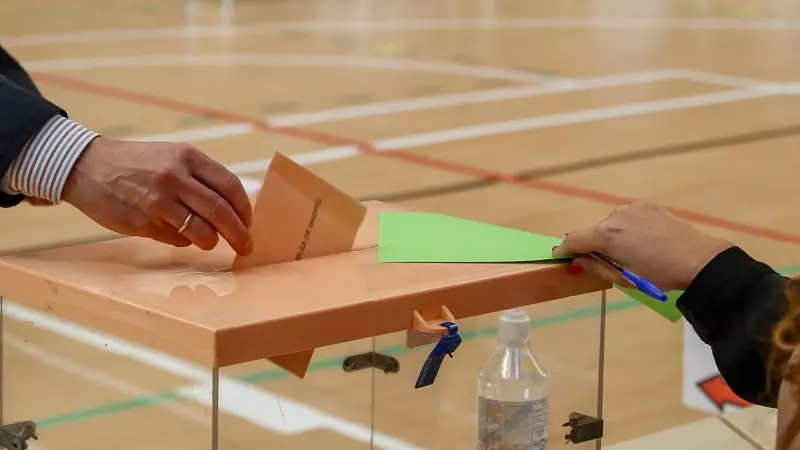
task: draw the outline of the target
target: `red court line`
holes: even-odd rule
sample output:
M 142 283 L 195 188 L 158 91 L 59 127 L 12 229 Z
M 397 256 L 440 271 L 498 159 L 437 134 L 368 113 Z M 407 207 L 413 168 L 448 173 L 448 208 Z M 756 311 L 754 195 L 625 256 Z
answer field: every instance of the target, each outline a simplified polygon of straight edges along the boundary
M 101 96 L 109 97 L 158 108 L 186 113 L 226 122 L 251 124 L 258 130 L 277 133 L 330 146 L 356 146 L 362 153 L 401 161 L 444 171 L 459 173 L 481 179 L 516 185 L 537 190 L 575 198 L 583 199 L 610 205 L 623 205 L 632 203 L 636 199 L 539 179 L 523 179 L 512 175 L 405 151 L 379 151 L 368 142 L 298 127 L 276 127 L 263 120 L 163 97 L 92 83 L 52 74 L 36 73 L 33 77 L 44 83 Z M 672 207 L 670 211 L 686 220 L 744 234 L 787 243 L 800 244 L 800 235 L 742 223 L 685 209 Z

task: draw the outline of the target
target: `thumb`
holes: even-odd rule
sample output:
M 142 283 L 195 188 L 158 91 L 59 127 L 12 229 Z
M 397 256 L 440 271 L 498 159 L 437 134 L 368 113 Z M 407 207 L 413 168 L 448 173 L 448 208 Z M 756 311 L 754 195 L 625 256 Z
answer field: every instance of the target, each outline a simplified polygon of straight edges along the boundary
M 592 276 L 595 276 L 609 282 L 628 288 L 636 288 L 623 277 L 621 273 L 612 267 L 596 258 L 585 256 L 580 256 L 573 259 L 572 263 L 582 268 L 584 272 Z
M 566 234 L 567 235 L 563 242 L 553 250 L 553 258 L 562 258 L 577 255 L 587 254 L 594 251 L 601 251 L 602 243 L 595 228 L 589 228 Z

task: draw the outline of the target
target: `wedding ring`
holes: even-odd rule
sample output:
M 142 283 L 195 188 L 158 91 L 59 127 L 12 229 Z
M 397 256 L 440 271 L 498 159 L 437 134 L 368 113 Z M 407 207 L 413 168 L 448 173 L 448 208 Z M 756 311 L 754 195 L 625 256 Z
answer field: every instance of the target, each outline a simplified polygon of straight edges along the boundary
M 193 216 L 193 212 L 190 212 L 185 219 L 178 231 L 179 234 L 183 232 L 188 226 Z

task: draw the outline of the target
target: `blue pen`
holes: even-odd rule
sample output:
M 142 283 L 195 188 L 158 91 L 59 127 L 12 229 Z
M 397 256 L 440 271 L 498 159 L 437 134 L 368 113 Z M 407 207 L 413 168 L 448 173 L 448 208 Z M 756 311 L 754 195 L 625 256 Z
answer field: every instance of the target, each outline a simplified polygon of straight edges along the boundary
M 651 297 L 662 302 L 667 302 L 667 295 L 660 289 L 650 281 L 622 267 L 617 263 L 608 257 L 597 252 L 591 252 L 592 255 L 600 259 L 610 265 L 621 273 L 623 277 L 637 287 L 637 289 Z

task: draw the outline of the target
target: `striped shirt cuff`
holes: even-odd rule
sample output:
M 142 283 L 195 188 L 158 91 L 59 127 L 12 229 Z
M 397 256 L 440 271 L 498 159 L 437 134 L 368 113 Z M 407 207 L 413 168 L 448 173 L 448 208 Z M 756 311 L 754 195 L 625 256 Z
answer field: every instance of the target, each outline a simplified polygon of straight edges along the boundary
M 9 194 L 19 194 L 44 199 L 56 204 L 60 203 L 62 191 L 67 178 L 76 160 L 92 140 L 99 135 L 60 115 L 56 115 L 49 120 L 37 134 L 33 136 L 21 153 L 13 162 L 3 178 L 2 189 Z

